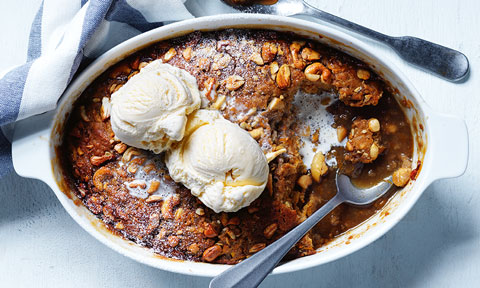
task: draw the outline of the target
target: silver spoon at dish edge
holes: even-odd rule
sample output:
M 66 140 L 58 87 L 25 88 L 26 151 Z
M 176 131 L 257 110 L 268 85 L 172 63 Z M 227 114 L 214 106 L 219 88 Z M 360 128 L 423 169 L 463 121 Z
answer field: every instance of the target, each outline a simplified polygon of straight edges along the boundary
M 391 176 L 386 179 L 375 186 L 361 190 L 352 184 L 349 177 L 345 175 L 336 173 L 336 178 L 337 194 L 325 204 L 304 221 L 282 237 L 269 245 L 249 258 L 244 260 L 225 271 L 211 280 L 209 288 L 246 288 L 257 287 L 263 280 L 274 268 L 292 247 L 312 228 L 324 217 L 336 207 L 342 203 L 347 203 L 355 205 L 366 205 L 371 203 L 387 193 L 392 186 L 391 180 Z
M 221 0 L 239 11 L 247 13 L 252 13 L 271 14 L 284 16 L 303 15 L 311 16 L 343 27 L 351 31 L 355 32 L 383 43 L 390 47 L 404 60 L 422 69 L 426 70 L 443 79 L 454 82 L 463 80 L 468 74 L 469 70 L 469 62 L 467 57 L 461 52 L 418 38 L 409 36 L 395 37 L 389 36 L 320 10 L 314 7 L 302 0 L 278 0 L 275 4 L 269 5 L 258 4 L 248 5 L 236 5 L 230 0 Z

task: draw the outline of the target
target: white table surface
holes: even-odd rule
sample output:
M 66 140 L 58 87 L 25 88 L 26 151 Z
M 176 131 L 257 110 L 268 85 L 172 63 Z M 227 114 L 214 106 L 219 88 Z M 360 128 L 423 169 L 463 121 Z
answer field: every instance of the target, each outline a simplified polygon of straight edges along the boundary
M 467 172 L 460 178 L 440 181 L 431 185 L 408 215 L 392 230 L 374 243 L 354 254 L 329 264 L 295 273 L 268 277 L 260 287 L 478 287 L 480 283 L 480 190 L 478 186 L 480 163 L 479 152 L 480 77 L 477 73 L 480 66 L 480 2 L 476 0 L 424 0 L 420 1 L 368 0 L 358 1 L 344 0 L 326 1 L 310 1 L 319 8 L 391 35 L 411 35 L 427 39 L 462 51 L 468 56 L 471 64 L 471 76 L 465 83 L 452 84 L 415 69 L 401 61 L 391 50 L 365 39 L 375 52 L 392 60 L 411 80 L 429 104 L 438 111 L 459 115 L 466 119 L 471 139 L 470 162 Z M 210 279 L 175 274 L 151 268 L 122 256 L 100 243 L 80 228 L 63 209 L 50 189 L 41 182 L 22 178 L 13 173 L 0 180 L 0 287 L 207 287 Z M 0 70 L 20 64 L 26 59 L 26 49 L 30 24 L 40 4 L 40 0 L 1 0 L 0 7 Z M 208 14 L 209 8 L 217 2 L 210 0 L 201 5 L 191 0 L 189 6 L 197 16 Z

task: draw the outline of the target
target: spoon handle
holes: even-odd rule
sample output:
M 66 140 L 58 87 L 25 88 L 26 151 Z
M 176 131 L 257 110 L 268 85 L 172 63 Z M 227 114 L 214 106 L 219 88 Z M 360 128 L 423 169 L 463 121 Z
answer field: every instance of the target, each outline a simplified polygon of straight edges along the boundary
M 383 34 L 352 22 L 320 10 L 303 1 L 305 6 L 303 14 L 315 17 L 320 19 L 343 27 L 354 32 L 358 33 L 386 44 L 392 48 L 402 59 L 418 67 L 428 71 L 440 77 L 450 81 L 457 81 L 461 80 L 468 74 L 469 68 L 469 63 L 468 59 L 463 53 L 419 38 L 407 36 L 401 37 L 394 37 Z
M 214 278 L 210 283 L 209 288 L 246 288 L 257 287 L 261 282 L 274 268 L 292 247 L 314 226 L 325 216 L 344 201 L 340 196 L 337 195 L 324 205 L 299 225 L 282 237 L 251 257 L 230 268 Z

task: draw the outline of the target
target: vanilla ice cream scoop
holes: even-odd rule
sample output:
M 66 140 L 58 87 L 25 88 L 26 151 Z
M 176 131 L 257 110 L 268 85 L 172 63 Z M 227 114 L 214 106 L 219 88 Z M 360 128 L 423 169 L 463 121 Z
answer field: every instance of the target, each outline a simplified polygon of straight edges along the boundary
M 171 177 L 177 182 L 182 183 L 207 206 L 216 212 L 234 212 L 248 205 L 261 195 L 266 185 L 269 171 L 267 160 L 260 147 L 250 134 L 235 124 L 223 118 L 218 111 L 210 110 L 199 110 L 189 116 L 184 139 L 171 150 L 166 152 L 166 163 Z
M 126 144 L 139 148 L 151 150 L 157 154 L 170 148 L 172 144 L 183 138 L 188 115 L 200 107 L 201 101 L 196 79 L 186 71 L 161 62 L 161 60 L 155 60 L 146 66 L 137 74 L 132 77 L 117 91 L 111 95 L 111 119 L 112 129 L 116 137 Z

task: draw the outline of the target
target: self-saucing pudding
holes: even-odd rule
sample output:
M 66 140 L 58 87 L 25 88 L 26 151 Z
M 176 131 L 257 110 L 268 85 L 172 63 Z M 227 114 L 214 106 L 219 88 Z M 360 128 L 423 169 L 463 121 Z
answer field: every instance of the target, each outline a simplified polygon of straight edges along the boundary
M 154 44 L 132 55 L 110 68 L 91 84 L 76 102 L 65 127 L 63 141 L 59 153 L 66 181 L 84 205 L 114 233 L 149 248 L 160 255 L 177 259 L 234 264 L 262 249 L 304 220 L 336 194 L 335 172 L 347 174 L 359 186 L 374 185 L 392 174 L 394 184 L 400 188 L 416 177 L 416 164 L 412 164 L 413 140 L 410 126 L 390 87 L 365 64 L 338 51 L 294 34 L 260 30 L 231 29 L 217 32 L 195 32 L 188 35 Z M 313 254 L 321 246 L 367 219 L 384 206 L 393 192 L 367 207 L 339 206 L 306 235 L 286 256 L 292 258 Z

